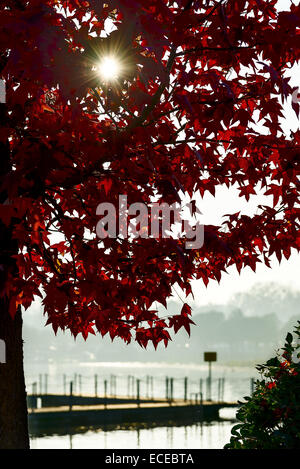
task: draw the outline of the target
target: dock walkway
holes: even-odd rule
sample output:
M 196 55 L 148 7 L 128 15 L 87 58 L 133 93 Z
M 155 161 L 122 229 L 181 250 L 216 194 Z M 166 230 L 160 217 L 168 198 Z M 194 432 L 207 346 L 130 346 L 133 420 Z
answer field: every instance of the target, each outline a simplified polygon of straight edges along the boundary
M 232 402 L 188 401 L 177 399 L 171 401 L 164 399 L 157 400 L 151 399 L 141 399 L 140 401 L 118 397 L 110 397 L 72 396 L 44 395 L 42 396 L 28 396 L 29 412 L 29 422 L 30 428 L 34 430 L 53 429 L 59 427 L 89 427 L 95 425 L 122 424 L 127 423 L 154 422 L 158 423 L 170 421 L 194 421 L 209 420 L 218 418 L 220 408 L 237 407 L 237 403 Z M 32 405 L 39 397 L 42 407 L 38 408 Z

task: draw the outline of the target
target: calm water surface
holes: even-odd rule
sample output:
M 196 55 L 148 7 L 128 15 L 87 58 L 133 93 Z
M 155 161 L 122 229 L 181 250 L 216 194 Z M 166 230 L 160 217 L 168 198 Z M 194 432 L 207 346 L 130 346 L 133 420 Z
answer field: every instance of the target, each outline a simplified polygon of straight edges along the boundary
M 222 449 L 225 444 L 229 442 L 231 429 L 234 423 L 230 422 L 213 422 L 209 424 L 195 424 L 183 427 L 159 427 L 148 429 L 123 429 L 108 431 L 101 430 L 91 431 L 81 434 L 35 438 L 31 438 L 31 448 L 34 449 L 138 449 Z

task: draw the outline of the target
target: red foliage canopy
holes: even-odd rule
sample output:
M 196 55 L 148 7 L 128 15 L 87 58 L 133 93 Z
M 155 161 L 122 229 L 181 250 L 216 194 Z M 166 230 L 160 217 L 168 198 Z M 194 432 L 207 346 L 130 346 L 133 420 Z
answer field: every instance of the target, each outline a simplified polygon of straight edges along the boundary
M 299 157 L 300 131 L 286 137 L 281 129 L 282 103 L 294 92 L 285 73 L 300 57 L 300 7 L 292 6 L 290 11 L 277 12 L 275 0 L 176 0 L 104 0 L 6 0 L 0 5 L 0 77 L 6 81 L 7 97 L 0 135 L 3 162 L 0 185 L 2 230 L 10 228 L 18 244 L 19 253 L 15 255 L 19 276 L 7 267 L 0 293 L 10 298 L 10 311 L 13 316 L 19 304 L 28 309 L 35 296 L 43 294 L 44 311 L 55 330 L 69 328 L 74 335 L 100 332 L 129 342 L 133 338 L 142 346 L 170 340 L 169 330 L 190 329 L 190 307 L 185 304 L 180 315 L 163 318 L 151 307 L 156 301 L 165 304 L 175 282 L 189 295 L 191 279 L 219 280 L 229 266 L 235 265 L 239 271 L 246 265 L 255 270 L 257 262 L 269 263 L 272 254 L 289 258 L 292 247 L 299 250 Z M 129 202 L 150 202 L 155 192 L 160 194 L 160 201 L 175 202 L 181 189 L 192 196 L 195 191 L 215 193 L 215 188 L 222 184 L 239 186 L 241 196 L 248 200 L 258 187 L 275 197 L 273 207 L 261 206 L 254 217 L 237 214 L 226 215 L 223 226 L 206 226 L 204 247 L 187 251 L 183 240 L 165 239 L 105 239 L 101 244 L 95 233 L 97 204 L 108 200 L 118 205 L 119 194 L 127 194 Z M 115 87 L 105 85 L 91 71 L 102 50 L 115 51 L 128 68 Z M 103 34 L 106 20 L 117 28 L 107 37 Z M 254 117 L 264 123 L 267 132 L 262 132 L 255 124 Z M 60 232 L 61 242 L 51 235 Z M 295 112 L 299 114 L 299 104 L 293 103 Z

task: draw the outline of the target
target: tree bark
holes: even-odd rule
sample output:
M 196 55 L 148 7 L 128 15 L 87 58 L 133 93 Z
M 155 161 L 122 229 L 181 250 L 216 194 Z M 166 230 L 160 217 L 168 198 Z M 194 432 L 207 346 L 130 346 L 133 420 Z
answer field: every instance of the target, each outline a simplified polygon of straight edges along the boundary
M 0 364 L 0 449 L 29 449 L 28 421 L 27 414 L 27 406 L 23 362 L 22 320 L 20 307 L 14 319 L 11 318 L 8 311 L 8 301 L 0 299 L 0 338 L 5 342 L 6 350 L 6 364 Z
M 4 341 L 6 352 L 6 363 L 0 363 L 0 449 L 29 449 L 29 444 L 27 406 L 23 361 L 22 321 L 21 308 L 19 307 L 13 320 L 9 313 L 9 299 L 5 294 L 7 283 L 12 278 L 18 279 L 18 271 L 14 257 L 19 252 L 18 243 L 12 236 L 14 223 L 19 220 L 12 219 L 10 226 L 6 226 L 0 219 L 0 340 Z M 11 170 L 11 164 L 9 143 L 0 141 L 0 153 L 1 157 L 0 174 L 0 187 L 5 180 L 6 176 Z M 8 121 L 7 110 L 5 104 L 0 104 L 0 125 L 5 126 Z M 0 191 L 0 204 L 5 204 L 8 200 L 8 196 L 5 190 Z

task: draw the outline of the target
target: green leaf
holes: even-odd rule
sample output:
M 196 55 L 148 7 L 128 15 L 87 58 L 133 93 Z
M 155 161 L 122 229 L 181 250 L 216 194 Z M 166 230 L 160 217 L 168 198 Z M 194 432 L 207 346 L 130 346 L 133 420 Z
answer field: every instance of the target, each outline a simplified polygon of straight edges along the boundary
M 276 357 L 269 359 L 266 363 L 267 366 L 271 367 L 275 367 L 280 366 L 280 362 L 278 358 Z
M 243 424 L 238 424 L 234 426 L 231 431 L 232 435 L 237 436 L 235 437 L 239 437 L 240 436 L 238 432 L 239 429 L 243 427 Z
M 286 337 L 286 341 L 289 345 L 290 344 L 293 342 L 293 337 L 291 333 L 288 333 Z

